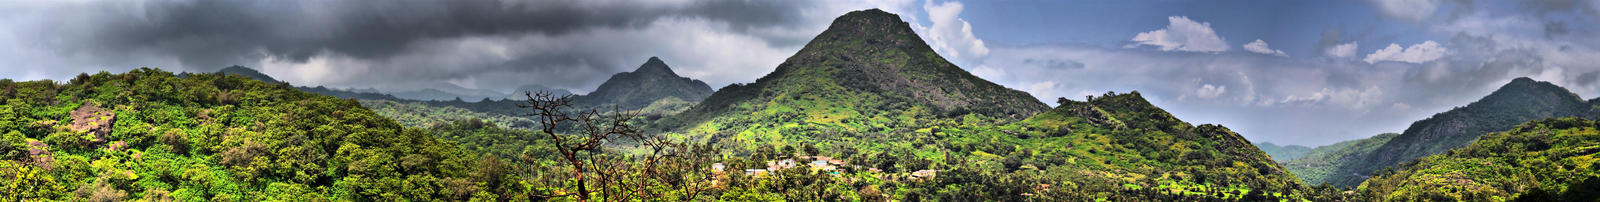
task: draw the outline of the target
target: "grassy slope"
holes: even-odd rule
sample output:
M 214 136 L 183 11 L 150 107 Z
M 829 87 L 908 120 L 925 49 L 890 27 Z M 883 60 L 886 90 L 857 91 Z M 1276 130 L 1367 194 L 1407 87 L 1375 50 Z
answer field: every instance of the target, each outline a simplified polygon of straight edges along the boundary
M 1360 155 L 1362 159 L 1354 160 L 1340 166 L 1340 172 L 1360 174 L 1364 175 L 1419 158 L 1466 146 L 1481 135 L 1491 132 L 1506 130 L 1525 122 L 1546 118 L 1565 117 L 1592 117 L 1597 114 L 1594 108 L 1575 94 L 1562 87 L 1546 82 L 1541 82 L 1526 78 L 1518 78 L 1504 85 L 1487 96 L 1464 107 L 1459 107 L 1413 123 L 1407 130 L 1370 152 Z M 1329 181 L 1339 186 L 1354 186 L 1363 180 L 1362 176 L 1333 174 Z
M 1368 199 L 1408 201 L 1423 200 L 1464 200 L 1469 201 L 1504 200 L 1525 197 L 1539 201 L 1550 200 L 1583 201 L 1600 198 L 1600 146 L 1600 122 L 1570 118 L 1563 118 L 1528 122 L 1508 131 L 1486 134 L 1468 146 L 1438 155 L 1429 156 L 1403 166 L 1400 170 L 1374 177 L 1361 185 L 1360 189 Z

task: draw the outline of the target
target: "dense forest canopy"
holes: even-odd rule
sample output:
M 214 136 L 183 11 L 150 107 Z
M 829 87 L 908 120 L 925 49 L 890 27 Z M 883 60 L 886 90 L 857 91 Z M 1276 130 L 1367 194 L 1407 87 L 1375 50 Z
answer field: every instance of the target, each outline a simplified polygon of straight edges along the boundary
M 8 200 L 42 198 L 136 199 L 197 201 L 208 200 L 267 200 L 440 198 L 458 200 L 502 198 L 500 189 L 514 189 L 513 184 L 485 184 L 486 178 L 498 178 L 477 173 L 478 156 L 420 129 L 406 128 L 361 106 L 356 102 L 298 91 L 286 84 L 262 82 L 243 77 L 214 74 L 176 74 L 157 69 L 144 68 L 121 74 L 84 74 L 64 83 L 47 80 L 20 82 L 0 80 L 4 105 L 0 105 L 0 131 L 5 131 L 0 176 L 14 180 L 0 194 Z

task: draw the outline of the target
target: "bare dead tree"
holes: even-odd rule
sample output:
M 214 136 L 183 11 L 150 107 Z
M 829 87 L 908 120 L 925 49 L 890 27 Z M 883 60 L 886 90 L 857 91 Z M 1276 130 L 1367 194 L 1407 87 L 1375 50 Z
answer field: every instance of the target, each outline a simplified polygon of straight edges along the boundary
M 591 194 L 598 194 L 601 200 L 612 201 L 625 201 L 641 198 L 663 198 L 667 193 L 652 190 L 662 188 L 675 190 L 685 200 L 690 200 L 711 187 L 710 163 L 719 160 L 720 155 L 714 147 L 699 146 L 671 141 L 659 135 L 647 134 L 629 124 L 632 119 L 638 116 L 638 112 L 617 110 L 605 113 L 592 109 L 570 114 L 566 109 L 572 107 L 572 95 L 555 96 L 548 92 L 525 92 L 528 100 L 517 107 L 532 110 L 526 115 L 532 117 L 542 125 L 540 130 L 551 138 L 560 161 L 570 167 L 573 172 L 570 179 L 576 181 L 576 191 L 543 196 L 548 197 L 560 197 L 575 196 L 582 201 L 590 201 Z M 637 156 L 610 156 L 603 153 L 606 144 L 614 142 L 622 137 L 648 150 L 648 154 Z M 590 190 L 591 172 L 598 190 Z

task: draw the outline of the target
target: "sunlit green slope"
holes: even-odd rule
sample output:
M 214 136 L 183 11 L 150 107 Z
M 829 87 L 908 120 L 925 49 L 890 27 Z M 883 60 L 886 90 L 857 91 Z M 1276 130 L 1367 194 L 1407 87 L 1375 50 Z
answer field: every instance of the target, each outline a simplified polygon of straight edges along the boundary
M 1429 156 L 1402 166 L 1398 170 L 1385 172 L 1366 181 L 1359 189 L 1366 198 L 1375 201 L 1393 200 L 1398 201 L 1492 201 L 1507 200 L 1556 201 L 1592 201 L 1600 197 L 1600 156 L 1600 122 L 1574 118 L 1561 118 L 1528 122 L 1507 131 L 1485 134 L 1467 146 L 1438 155 Z

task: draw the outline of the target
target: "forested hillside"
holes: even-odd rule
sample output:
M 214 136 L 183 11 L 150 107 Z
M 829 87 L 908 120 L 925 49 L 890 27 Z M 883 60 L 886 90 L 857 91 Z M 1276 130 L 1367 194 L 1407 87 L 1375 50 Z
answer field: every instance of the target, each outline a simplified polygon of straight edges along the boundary
M 971 121 L 1001 121 L 1020 120 L 1049 108 L 1025 92 L 1004 87 L 977 77 L 948 62 L 936 53 L 897 15 L 874 9 L 851 12 L 836 19 L 830 27 L 769 74 L 750 84 L 726 86 L 687 111 L 668 120 L 664 124 L 729 145 L 794 144 L 817 144 L 826 145 L 865 140 L 881 140 L 892 137 L 886 134 L 904 134 L 939 124 L 964 119 Z
M 262 82 L 243 77 L 214 74 L 192 74 L 181 77 L 158 69 L 144 68 L 121 74 L 84 74 L 66 82 L 0 80 L 0 130 L 5 133 L 0 149 L 0 178 L 11 180 L 0 188 L 0 200 L 49 199 L 227 201 L 266 200 L 303 200 L 498 199 L 505 189 L 519 189 L 508 182 L 488 180 L 503 176 L 480 173 L 478 156 L 420 130 L 403 128 L 400 124 L 376 114 L 353 101 L 302 92 L 284 84 Z
M 942 145 L 960 158 L 967 162 L 954 170 L 985 173 L 1002 181 L 1018 180 L 1049 184 L 1060 189 L 1036 190 L 1058 199 L 1146 199 L 1169 200 L 1229 199 L 1262 200 L 1272 198 L 1314 198 L 1313 194 L 1292 175 L 1242 137 L 1224 127 L 1210 124 L 1194 126 L 1177 119 L 1134 92 L 1127 94 L 1106 94 L 1085 102 L 1062 99 L 1059 107 L 1022 121 L 995 127 L 952 128 L 935 132 L 935 136 L 945 137 Z M 966 182 L 949 182 L 967 187 L 985 187 L 982 183 Z M 1007 184 L 991 184 L 998 188 Z
M 1561 118 L 1527 122 L 1507 131 L 1486 134 L 1467 146 L 1438 155 L 1430 156 L 1400 166 L 1394 170 L 1386 170 L 1362 184 L 1359 190 L 1365 199 L 1375 201 L 1497 201 L 1503 200 L 1534 201 L 1592 201 L 1600 197 L 1600 151 L 1600 122 L 1575 118 Z
M 1348 188 L 1352 188 L 1366 178 L 1371 173 L 1359 173 L 1341 170 L 1340 167 L 1346 165 L 1363 165 L 1368 164 L 1363 157 L 1399 134 L 1395 133 L 1385 133 L 1375 136 L 1362 139 L 1344 141 L 1330 145 L 1322 146 L 1313 149 L 1299 158 L 1279 162 L 1302 179 L 1305 184 L 1314 185 L 1328 184 Z
M 1371 173 L 1425 156 L 1443 153 L 1448 150 L 1465 146 L 1480 136 L 1491 132 L 1507 130 L 1522 123 L 1545 118 L 1568 117 L 1593 117 L 1600 113 L 1593 105 L 1566 89 L 1547 82 L 1539 82 L 1525 77 L 1515 79 L 1481 99 L 1465 106 L 1453 109 L 1416 122 L 1399 135 L 1366 153 L 1353 153 L 1358 158 L 1345 161 L 1339 165 L 1339 171 L 1330 174 L 1326 181 L 1338 186 L 1354 186 Z M 1353 173 L 1348 175 L 1338 173 Z

